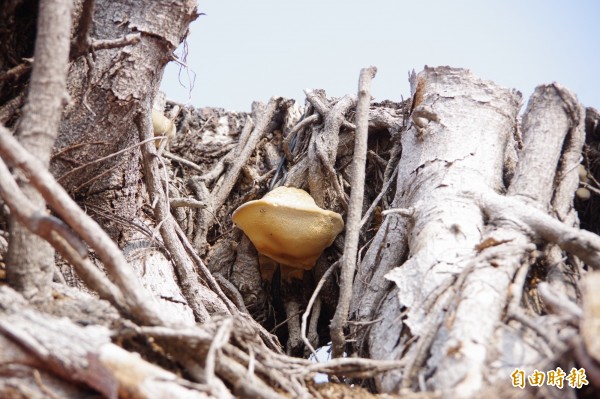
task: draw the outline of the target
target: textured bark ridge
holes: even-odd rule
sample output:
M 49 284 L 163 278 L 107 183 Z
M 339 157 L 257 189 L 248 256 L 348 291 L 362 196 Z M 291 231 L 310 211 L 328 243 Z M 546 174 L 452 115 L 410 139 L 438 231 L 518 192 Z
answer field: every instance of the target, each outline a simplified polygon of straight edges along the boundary
M 62 52 L 45 52 L 53 64 L 69 67 L 52 81 L 38 78 L 31 60 L 35 30 L 37 3 L 27 0 L 10 0 L 0 14 L 0 110 L 0 346 L 0 397 L 212 398 L 409 397 L 419 398 L 540 397 L 596 397 L 600 384 L 598 268 L 600 264 L 599 212 L 600 114 L 593 108 L 584 109 L 571 92 L 555 83 L 537 87 L 521 116 L 521 93 L 481 79 L 463 69 L 437 67 L 410 74 L 411 98 L 402 102 L 372 100 L 368 91 L 375 67 L 361 70 L 358 93 L 330 99 L 322 89 L 306 90 L 305 105 L 278 96 L 253 105 L 250 114 L 213 108 L 198 109 L 162 99 L 156 94 L 163 70 L 197 13 L 194 1 L 91 1 L 43 0 L 40 13 L 72 6 L 73 27 L 61 26 Z M 280 185 L 308 190 L 318 206 L 342 214 L 346 228 L 310 269 L 281 277 L 285 267 L 261 254 L 232 222 L 231 213 L 246 201 L 258 199 Z M 6 254 L 19 237 L 7 227 L 9 218 L 51 245 L 58 255 L 43 257 L 39 247 L 17 244 L 34 255 L 29 270 Z M 565 377 L 563 390 L 548 383 L 535 386 L 526 377 L 521 390 L 517 376 L 560 369 L 580 383 Z M 46 153 L 27 151 L 21 131 L 46 134 Z M 151 108 L 176 129 L 176 137 L 154 137 Z M 332 340 L 334 360 L 315 363 L 305 357 Z M 35 95 L 48 95 L 48 109 L 37 112 Z M 331 382 L 319 386 L 312 381 L 316 373 L 327 373 Z M 58 114 L 64 89 L 70 94 L 59 123 Z M 46 92 L 44 84 L 57 84 L 63 92 Z M 65 60 L 69 30 L 70 50 L 68 65 Z M 25 286 L 10 277 L 20 273 Z
M 549 311 L 549 306 L 536 288 L 540 279 L 547 281 L 546 289 L 562 293 L 565 301 L 577 301 L 582 265 L 575 257 L 564 257 L 562 250 L 569 250 L 564 234 L 574 234 L 578 222 L 573 205 L 573 195 L 579 184 L 577 172 L 584 139 L 584 110 L 570 92 L 556 84 L 537 87 L 519 124 L 518 117 L 520 94 L 481 80 L 466 71 L 442 67 L 426 69 L 411 79 L 413 94 L 411 126 L 402 136 L 402 155 L 399 163 L 397 188 L 392 206 L 359 267 L 352 310 L 356 321 L 377 320 L 367 328 L 354 328 L 362 352 L 378 359 L 408 359 L 404 372 L 391 372 L 376 379 L 377 386 L 384 391 L 393 391 L 399 386 L 415 389 L 422 380 L 432 389 L 453 393 L 453 397 L 473 397 L 490 383 L 502 386 L 517 364 L 529 371 L 557 360 L 557 334 L 571 330 L 571 339 L 577 332 Z M 532 328 L 521 335 L 514 328 Z M 561 225 L 562 231 L 551 231 Z

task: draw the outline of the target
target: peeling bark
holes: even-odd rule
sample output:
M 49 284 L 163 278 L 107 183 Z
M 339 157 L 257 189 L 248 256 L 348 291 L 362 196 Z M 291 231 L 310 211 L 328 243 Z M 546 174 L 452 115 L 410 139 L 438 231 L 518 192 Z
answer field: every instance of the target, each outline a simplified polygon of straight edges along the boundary
M 537 223 L 545 218 L 524 210 L 529 207 L 565 214 L 570 212 L 577 178 L 574 174 L 579 160 L 569 154 L 580 152 L 583 141 L 583 109 L 568 91 L 555 84 L 538 87 L 523 118 L 523 143 L 514 174 L 505 188 L 506 177 L 502 174 L 507 152 L 518 144 L 514 142 L 520 98 L 518 94 L 472 76 L 467 71 L 441 67 L 429 68 L 413 78 L 412 126 L 402 136 L 402 148 L 396 197 L 389 212 L 361 266 L 359 274 L 371 279 L 365 296 L 357 296 L 353 306 L 357 321 L 374 320 L 369 329 L 356 329 L 359 341 L 372 357 L 385 359 L 408 358 L 410 362 L 402 374 L 393 372 L 376 379 L 379 389 L 395 392 L 398 386 L 415 389 L 418 380 L 426 380 L 427 387 L 459 397 L 474 397 L 486 384 L 505 380 L 517 363 L 526 368 L 540 367 L 549 360 L 544 337 L 533 337 L 540 349 L 533 351 L 526 338 L 506 333 L 505 329 L 519 319 L 521 299 L 527 297 L 525 276 L 548 258 L 535 250 L 540 238 L 557 244 L 559 239 L 541 231 Z M 380 276 L 388 270 L 385 277 L 395 283 L 395 289 L 385 288 Z M 553 317 L 527 315 L 545 326 Z M 356 279 L 357 290 L 365 291 L 363 279 Z M 525 362 L 517 357 L 524 351 L 529 354 Z M 507 205 L 498 208 L 505 192 Z M 390 232 L 392 228 L 400 229 L 393 237 Z M 554 197 L 561 206 L 551 206 Z M 505 351 L 509 341 L 514 350 Z M 494 198 L 494 205 L 485 198 Z

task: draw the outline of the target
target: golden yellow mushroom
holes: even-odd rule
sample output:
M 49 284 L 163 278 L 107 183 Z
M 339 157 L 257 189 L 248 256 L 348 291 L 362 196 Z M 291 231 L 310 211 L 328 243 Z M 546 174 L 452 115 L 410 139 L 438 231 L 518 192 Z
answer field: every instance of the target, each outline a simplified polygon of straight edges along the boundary
M 324 249 L 331 245 L 336 237 L 344 228 L 342 217 L 337 213 L 318 207 L 312 197 L 304 190 L 288 187 L 279 187 L 267 194 L 260 200 L 250 201 L 240 206 L 232 215 L 233 222 L 246 234 L 259 252 L 288 267 L 307 270 L 312 269 Z

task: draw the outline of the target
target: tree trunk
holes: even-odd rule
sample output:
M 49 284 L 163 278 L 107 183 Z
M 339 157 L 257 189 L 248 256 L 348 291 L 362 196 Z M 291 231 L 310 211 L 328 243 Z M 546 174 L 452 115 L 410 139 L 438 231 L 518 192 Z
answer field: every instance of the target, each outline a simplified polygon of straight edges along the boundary
M 322 90 L 307 90 L 305 107 L 275 96 L 266 104 L 255 103 L 250 114 L 213 109 L 195 109 L 159 99 L 157 92 L 163 69 L 197 13 L 193 1 L 131 3 L 124 1 L 75 1 L 71 34 L 69 71 L 62 74 L 71 99 L 63 111 L 48 170 L 43 154 L 25 151 L 11 133 L 27 128 L 27 116 L 37 112 L 30 97 L 44 88 L 35 78 L 37 48 L 29 77 L 34 28 L 18 18 L 37 7 L 34 1 L 12 0 L 2 11 L 0 66 L 0 193 L 3 203 L 0 228 L 6 237 L 8 215 L 58 250 L 56 280 L 22 269 L 0 240 L 0 251 L 9 275 L 20 272 L 34 289 L 14 284 L 0 289 L 0 337 L 4 369 L 0 397 L 174 397 L 367 397 L 384 392 L 409 397 L 577 397 L 569 379 L 583 369 L 591 387 L 580 384 L 592 397 L 600 387 L 597 274 L 588 270 L 600 266 L 600 237 L 579 229 L 578 210 L 587 229 L 597 232 L 598 149 L 600 117 L 594 109 L 584 110 L 573 94 L 556 83 L 538 87 L 520 117 L 521 94 L 482 80 L 465 70 L 438 66 L 410 76 L 412 98 L 401 103 L 369 101 L 368 82 L 376 70 L 364 69 L 358 94 L 330 100 Z M 231 223 L 231 213 L 240 205 L 282 185 L 308 189 L 318 206 L 342 213 L 348 227 L 320 257 L 314 269 L 281 279 L 282 266 L 258 253 L 249 239 Z M 152 108 L 176 123 L 177 137 L 156 147 L 151 122 Z M 555 371 L 565 370 L 564 389 L 523 378 L 521 390 L 518 372 Z M 312 348 L 328 344 L 332 337 L 336 360 L 317 363 L 283 354 L 308 355 Z M 15 176 L 27 176 L 29 187 L 47 203 L 52 214 L 19 187 Z M 317 371 L 335 376 L 340 384 L 315 385 L 311 380 Z M 47 116 L 43 133 L 51 134 L 56 121 Z M 35 286 L 48 293 L 44 302 L 36 301 Z M 10 247 L 18 242 L 15 234 L 7 236 Z M 28 45 L 14 40 L 14 34 L 32 42 Z
M 557 323 L 553 315 L 538 315 L 549 310 L 535 291 L 536 279 L 548 280 L 553 288 L 575 302 L 582 265 L 574 258 L 568 259 L 547 232 L 535 224 L 535 218 L 551 214 L 569 226 L 578 226 L 572 199 L 579 182 L 577 171 L 584 138 L 584 111 L 571 93 L 555 84 L 537 87 L 519 126 L 518 121 L 520 94 L 481 80 L 464 71 L 447 68 L 427 68 L 412 79 L 413 98 L 410 128 L 402 135 L 402 156 L 398 166 L 398 182 L 392 207 L 361 264 L 355 283 L 353 313 L 357 321 L 380 320 L 367 328 L 355 328 L 360 348 L 374 358 L 384 359 L 405 358 L 410 362 L 402 374 L 391 372 L 376 379 L 379 389 L 416 388 L 421 380 L 430 388 L 451 393 L 453 397 L 472 397 L 489 383 L 508 384 L 507 377 L 517 365 L 531 371 L 545 362 L 558 348 L 548 348 L 545 335 L 532 336 L 516 334 L 512 329 L 526 324 L 522 318 L 539 327 Z

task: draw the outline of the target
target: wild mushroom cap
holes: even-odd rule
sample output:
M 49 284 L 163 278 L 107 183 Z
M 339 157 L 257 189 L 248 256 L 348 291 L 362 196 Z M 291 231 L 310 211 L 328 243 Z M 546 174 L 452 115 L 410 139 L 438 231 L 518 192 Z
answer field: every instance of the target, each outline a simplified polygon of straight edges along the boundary
M 152 109 L 151 115 L 153 124 L 154 136 L 161 136 L 163 135 L 167 137 L 167 140 L 171 140 L 175 137 L 176 133 L 176 127 L 173 121 L 166 116 L 162 112 Z M 156 147 L 158 148 L 160 145 L 160 141 L 156 141 Z
M 344 224 L 342 218 L 338 213 L 323 209 L 317 206 L 314 200 L 305 190 L 289 187 L 279 187 L 266 194 L 262 199 L 247 202 L 235 210 L 232 216 L 233 222 L 244 231 L 259 252 L 285 265 L 308 270 L 313 268 L 315 263 L 325 248 L 331 245 L 338 234 L 343 230 Z

